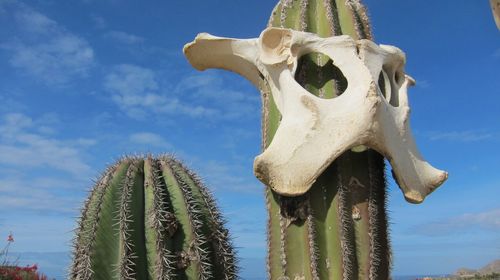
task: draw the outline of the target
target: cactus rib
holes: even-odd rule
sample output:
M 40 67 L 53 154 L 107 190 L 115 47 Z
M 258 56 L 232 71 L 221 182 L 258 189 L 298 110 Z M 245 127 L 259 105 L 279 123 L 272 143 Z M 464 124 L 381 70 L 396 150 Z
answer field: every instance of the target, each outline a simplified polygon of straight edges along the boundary
M 95 185 L 84 205 L 75 240 L 70 279 L 184 279 L 223 279 L 228 280 L 237 279 L 237 262 L 229 235 L 224 226 L 224 221 L 210 193 L 198 177 L 180 162 L 170 156 L 150 157 L 125 157 L 109 168 Z
M 361 153 L 347 152 L 334 162 L 318 179 L 309 192 L 298 198 L 290 198 L 279 195 L 268 188 L 266 192 L 266 202 L 269 214 L 268 227 L 268 252 L 267 265 L 270 279 L 389 279 L 390 252 L 385 205 L 385 181 L 383 157 L 371 149 Z M 315 33 L 323 37 L 342 35 L 349 35 L 355 39 L 373 39 L 366 9 L 359 0 L 282 0 L 275 7 L 270 18 L 268 26 L 281 27 Z M 324 98 L 334 98 L 340 95 L 347 86 L 347 82 L 341 71 L 328 56 L 318 53 L 311 53 L 300 57 L 296 77 L 297 82 L 314 95 Z M 263 102 L 262 123 L 262 145 L 264 149 L 270 144 L 280 122 L 280 115 L 263 79 L 261 89 Z

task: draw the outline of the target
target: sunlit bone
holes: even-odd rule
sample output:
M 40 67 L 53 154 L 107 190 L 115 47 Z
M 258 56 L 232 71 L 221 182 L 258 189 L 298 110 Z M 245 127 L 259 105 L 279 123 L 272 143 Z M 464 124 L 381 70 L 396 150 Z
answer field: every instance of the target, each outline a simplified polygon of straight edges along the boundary
M 199 34 L 193 42 L 186 45 L 183 51 L 195 69 L 222 68 L 241 74 L 258 87 L 262 76 L 269 85 L 274 99 L 282 117 L 279 127 L 271 143 L 263 153 L 254 159 L 254 172 L 261 181 L 282 195 L 295 196 L 305 193 L 328 166 L 344 152 L 362 145 L 372 148 L 385 156 L 391 163 L 398 183 L 408 201 L 418 203 L 447 179 L 447 173 L 434 168 L 423 159 L 417 150 L 408 122 L 410 109 L 408 105 L 407 87 L 414 84 L 414 80 L 403 73 L 405 54 L 396 47 L 376 44 L 368 40 L 354 40 L 348 36 L 321 38 L 314 34 L 279 28 L 268 28 L 262 32 L 258 39 L 237 39 L 216 37 L 205 33 Z M 298 60 L 301 56 L 313 52 L 322 53 L 330 57 L 335 65 L 342 71 L 348 82 L 348 87 L 341 96 L 331 99 L 322 99 L 313 95 L 303 88 L 294 78 Z M 377 82 L 381 73 L 387 87 L 380 89 Z

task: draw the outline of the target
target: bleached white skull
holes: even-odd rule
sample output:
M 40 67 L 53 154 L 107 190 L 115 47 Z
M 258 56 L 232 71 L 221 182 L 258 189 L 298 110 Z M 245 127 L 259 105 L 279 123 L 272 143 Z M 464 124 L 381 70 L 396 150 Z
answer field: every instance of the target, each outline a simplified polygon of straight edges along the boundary
M 423 159 L 417 150 L 408 122 L 410 110 L 407 95 L 407 87 L 414 84 L 414 80 L 403 73 L 405 54 L 394 46 L 378 45 L 368 40 L 354 40 L 348 36 L 339 36 L 323 38 L 311 33 L 300 32 L 289 29 L 269 28 L 262 32 L 258 39 L 236 39 L 216 37 L 205 33 L 199 34 L 193 42 L 185 46 L 184 51 L 190 62 L 196 69 L 221 68 L 239 73 L 258 86 L 262 76 L 269 85 L 273 98 L 282 117 L 279 127 L 271 143 L 263 153 L 254 159 L 254 172 L 261 181 L 282 195 L 295 196 L 305 193 L 328 166 L 346 150 L 366 146 L 374 149 L 385 156 L 391 163 L 397 180 L 408 201 L 418 203 L 447 179 L 447 173 L 434 168 Z M 349 82 L 344 94 L 332 99 L 323 99 L 311 94 L 294 79 L 299 57 L 312 52 L 326 54 L 342 72 Z M 386 88 L 380 89 L 378 82 L 381 72 Z

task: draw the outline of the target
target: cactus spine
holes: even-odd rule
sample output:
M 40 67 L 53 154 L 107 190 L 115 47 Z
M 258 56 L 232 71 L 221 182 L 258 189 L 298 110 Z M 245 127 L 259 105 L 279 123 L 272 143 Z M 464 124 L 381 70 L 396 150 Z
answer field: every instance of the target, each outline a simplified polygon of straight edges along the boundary
M 157 158 L 126 157 L 109 167 L 95 185 L 84 205 L 74 244 L 74 256 L 70 274 L 70 279 L 222 279 L 227 280 L 236 278 L 237 269 L 235 256 L 223 220 L 209 191 L 192 172 L 185 168 L 181 163 L 168 155 Z
M 268 226 L 268 271 L 270 279 L 388 279 L 390 272 L 390 251 L 387 230 L 384 166 L 383 156 L 369 149 L 363 152 L 347 152 L 332 164 L 318 179 L 309 192 L 302 196 L 293 198 L 281 196 L 267 188 L 266 198 L 269 215 Z M 269 22 L 269 26 L 280 27 L 315 33 L 323 37 L 346 34 L 356 39 L 372 39 L 371 30 L 365 7 L 357 0 L 281 0 L 274 9 Z M 347 81 L 340 71 L 326 55 L 312 53 L 302 57 L 299 61 L 296 78 L 301 85 L 313 94 L 325 98 L 333 98 L 340 95 L 347 86 Z M 279 124 L 280 114 L 275 105 L 267 85 L 263 82 L 261 87 L 263 102 L 263 149 L 270 144 Z

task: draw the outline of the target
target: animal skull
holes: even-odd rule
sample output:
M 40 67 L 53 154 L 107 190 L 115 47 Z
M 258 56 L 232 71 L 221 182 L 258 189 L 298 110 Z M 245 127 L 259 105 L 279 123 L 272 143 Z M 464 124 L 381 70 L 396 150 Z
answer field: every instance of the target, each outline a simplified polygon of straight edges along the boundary
M 390 161 L 399 185 L 408 201 L 418 203 L 447 179 L 447 173 L 433 167 L 423 160 L 417 149 L 409 127 L 408 121 L 410 110 L 408 105 L 407 88 L 416 82 L 410 77 L 403 74 L 405 54 L 394 46 L 378 45 L 368 40 L 354 40 L 346 35 L 327 38 L 321 38 L 314 34 L 279 28 L 266 28 L 257 39 L 236 39 L 216 37 L 205 33 L 199 34 L 193 42 L 185 45 L 184 52 L 191 64 L 200 71 L 209 68 L 221 68 L 233 71 L 245 77 L 258 87 L 262 76 L 269 85 L 273 98 L 282 117 L 279 127 L 271 143 L 263 153 L 254 159 L 254 172 L 261 181 L 282 195 L 295 196 L 305 193 L 328 166 L 338 157 L 347 150 L 365 146 L 375 149 Z M 300 56 L 313 52 L 328 55 L 348 80 L 348 87 L 342 95 L 332 99 L 322 99 L 309 93 L 294 78 Z M 382 91 L 377 84 L 380 73 L 391 89 Z

